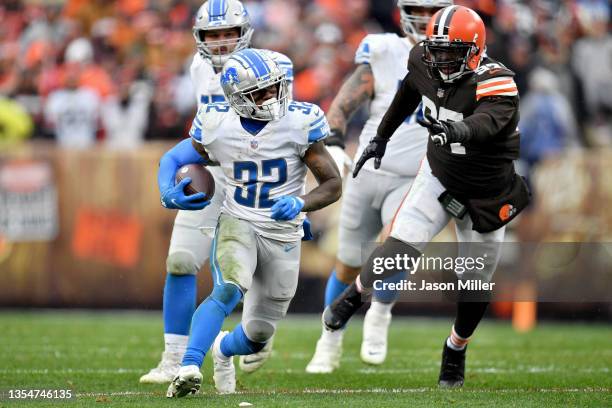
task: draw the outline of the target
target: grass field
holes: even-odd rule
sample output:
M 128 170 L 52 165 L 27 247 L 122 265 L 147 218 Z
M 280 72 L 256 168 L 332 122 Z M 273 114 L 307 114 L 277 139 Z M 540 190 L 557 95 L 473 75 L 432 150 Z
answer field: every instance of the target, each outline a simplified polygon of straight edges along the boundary
M 435 387 L 442 342 L 449 329 L 449 320 L 396 319 L 391 330 L 389 355 L 386 363 L 378 367 L 367 366 L 359 360 L 361 322 L 354 321 L 345 336 L 345 351 L 341 369 L 331 375 L 308 375 L 304 371 L 320 331 L 318 317 L 293 317 L 280 324 L 273 357 L 260 371 L 250 375 L 238 373 L 238 395 L 216 396 L 212 383 L 211 363 L 208 357 L 203 370 L 205 380 L 200 394 L 177 400 L 166 400 L 164 386 L 140 385 L 137 378 L 156 363 L 162 348 L 161 317 L 159 313 L 0 312 L 0 391 L 15 388 L 73 389 L 77 396 L 76 400 L 62 402 L 64 406 L 197 407 L 221 406 L 238 407 L 240 402 L 249 402 L 255 407 L 290 406 L 345 406 L 358 407 L 451 406 L 455 407 L 550 406 L 612 406 L 612 326 L 543 324 L 529 334 L 516 334 L 507 323 L 484 321 L 468 353 L 466 386 L 460 391 L 439 390 Z M 28 405 L 37 407 L 56 406 L 60 403 L 40 402 L 18 403 L 1 400 L 0 407 Z

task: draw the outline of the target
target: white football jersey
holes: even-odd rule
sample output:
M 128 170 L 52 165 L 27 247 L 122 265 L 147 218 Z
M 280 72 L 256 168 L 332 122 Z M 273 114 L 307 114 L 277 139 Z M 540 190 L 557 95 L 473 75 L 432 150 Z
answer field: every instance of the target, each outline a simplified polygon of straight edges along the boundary
M 374 75 L 374 98 L 371 102 L 369 117 L 360 135 L 359 146 L 354 162 L 358 160 L 362 152 L 376 133 L 378 126 L 391 103 L 401 82 L 408 72 L 407 68 L 408 58 L 412 46 L 408 40 L 391 33 L 383 34 L 369 34 L 362 41 L 356 53 L 355 64 L 369 64 Z M 403 176 L 415 176 L 426 151 L 428 132 L 416 122 L 416 115 L 420 114 L 420 105 L 414 114 L 408 117 L 402 125 L 397 129 L 388 145 L 379 170 L 390 175 Z M 363 168 L 374 171 L 373 160 L 369 160 Z
M 96 141 L 96 133 L 99 127 L 100 113 L 100 99 L 95 92 L 85 88 L 80 88 L 76 89 L 62 89 L 52 92 L 48 97 L 45 106 L 45 120 L 52 124 L 59 145 L 63 147 L 84 149 L 93 146 Z
M 213 104 L 203 105 L 199 110 L 193 122 L 189 135 L 203 145 L 212 158 L 220 164 L 227 181 L 225 189 L 225 200 L 221 211 L 234 217 L 250 221 L 261 235 L 276 240 L 288 242 L 299 240 L 303 234 L 302 225 L 305 214 L 301 213 L 292 221 L 274 221 L 271 217 L 271 208 L 275 199 L 285 195 L 296 196 L 305 194 L 305 180 L 307 168 L 302 159 L 311 144 L 325 138 L 329 133 L 329 126 L 322 110 L 314 104 L 293 101 L 289 103 L 287 113 L 281 119 L 268 122 L 260 132 L 254 135 L 243 128 L 240 118 L 228 104 Z

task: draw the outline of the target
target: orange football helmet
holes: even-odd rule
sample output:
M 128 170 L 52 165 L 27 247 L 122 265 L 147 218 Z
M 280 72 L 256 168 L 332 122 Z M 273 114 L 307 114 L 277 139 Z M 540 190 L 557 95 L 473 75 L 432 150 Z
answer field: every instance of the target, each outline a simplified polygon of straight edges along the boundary
M 455 5 L 443 8 L 433 15 L 427 26 L 426 33 L 427 37 L 423 44 L 425 51 L 422 60 L 428 65 L 431 76 L 449 83 L 461 77 L 476 70 L 479 66 L 485 50 L 486 33 L 484 23 L 477 13 L 469 8 Z

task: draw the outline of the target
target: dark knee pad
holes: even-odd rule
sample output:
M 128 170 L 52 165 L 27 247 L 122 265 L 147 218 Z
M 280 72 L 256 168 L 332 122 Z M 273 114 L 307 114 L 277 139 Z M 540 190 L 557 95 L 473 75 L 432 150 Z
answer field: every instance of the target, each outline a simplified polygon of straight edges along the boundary
M 244 325 L 244 330 L 247 337 L 253 342 L 265 344 L 273 335 L 275 331 L 274 325 L 269 322 L 262 320 L 251 320 Z

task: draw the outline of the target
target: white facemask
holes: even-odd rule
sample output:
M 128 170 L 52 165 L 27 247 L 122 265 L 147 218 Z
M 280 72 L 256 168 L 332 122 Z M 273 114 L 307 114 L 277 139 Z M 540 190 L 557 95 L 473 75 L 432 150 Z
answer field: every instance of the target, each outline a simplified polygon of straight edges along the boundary
M 261 104 L 262 111 L 267 113 L 268 111 L 271 116 L 270 120 L 271 119 L 276 119 L 280 117 L 280 103 L 278 103 L 278 99 L 276 97 L 272 97 Z

